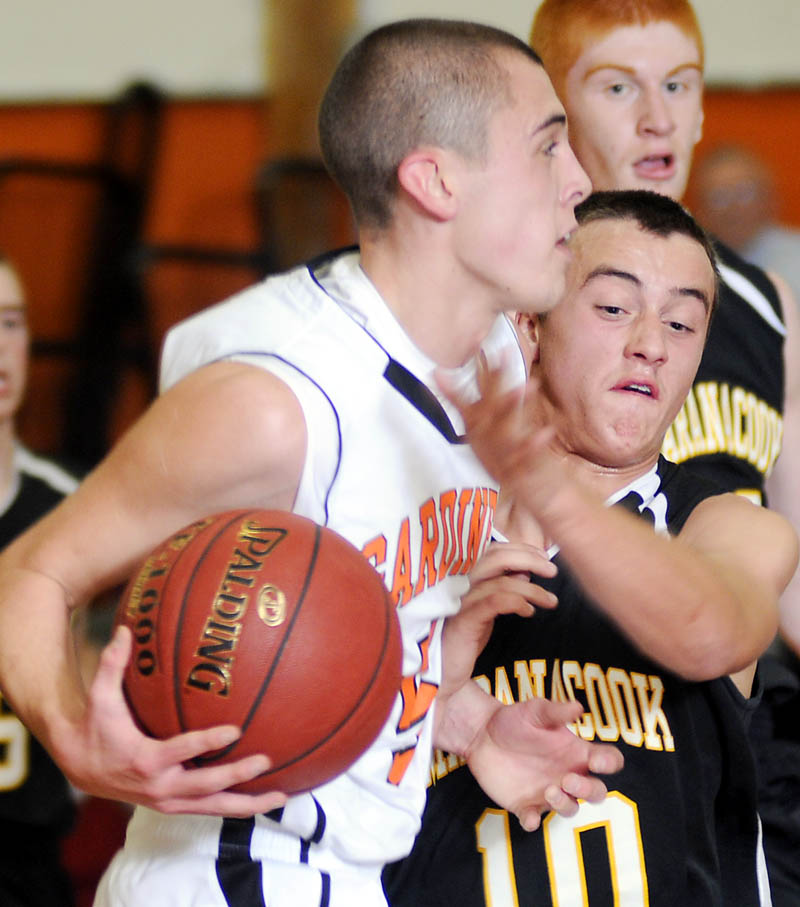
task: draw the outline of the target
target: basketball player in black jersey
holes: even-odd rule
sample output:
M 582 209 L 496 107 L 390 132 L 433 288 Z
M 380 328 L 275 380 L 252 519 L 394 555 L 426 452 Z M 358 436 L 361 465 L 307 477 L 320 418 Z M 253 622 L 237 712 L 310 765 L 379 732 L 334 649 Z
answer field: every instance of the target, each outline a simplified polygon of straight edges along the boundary
M 513 603 L 517 579 L 485 576 L 474 586 L 472 607 L 447 626 L 446 633 L 478 635 L 494 609 L 518 612 L 499 616 L 475 667 L 480 684 L 506 702 L 538 696 L 579 700 L 586 710 L 573 729 L 584 739 L 615 741 L 626 758 L 603 804 L 584 804 L 572 818 L 550 814 L 536 832 L 527 832 L 480 790 L 461 761 L 440 752 L 433 765 L 423 828 L 409 859 L 386 870 L 383 881 L 392 907 L 551 905 L 695 907 L 758 905 L 766 877 L 759 855 L 755 773 L 745 734 L 754 661 L 769 641 L 777 623 L 777 601 L 797 562 L 797 538 L 785 518 L 729 494 L 659 455 L 663 436 L 685 397 L 699 362 L 716 290 L 708 240 L 677 202 L 648 192 L 596 193 L 576 210 L 580 226 L 571 241 L 574 253 L 565 299 L 550 314 L 521 322 L 532 352 L 532 387 L 522 408 L 518 396 L 503 394 L 495 377 L 485 383 L 482 403 L 464 408 L 469 438 L 503 488 L 507 507 L 498 510 L 498 525 L 511 541 L 493 549 L 498 561 L 511 566 L 521 539 L 535 545 L 559 567 L 556 575 L 542 568 L 545 586 L 558 596 L 558 606 L 529 615 Z
M 619 4 L 604 0 L 543 0 L 536 11 L 530 41 L 541 57 L 568 115 L 571 143 L 596 189 L 645 188 L 680 200 L 685 191 L 695 145 L 701 136 L 704 51 L 702 35 L 689 0 L 627 0 Z M 795 299 L 785 281 L 743 261 L 734 251 L 717 242 L 721 276 L 720 303 L 693 388 L 665 439 L 664 455 L 730 490 L 781 510 L 800 532 L 800 326 Z M 780 601 L 780 634 L 762 660 L 763 700 L 754 717 L 752 733 L 761 775 L 760 811 L 764 828 L 764 840 L 776 907 L 800 904 L 800 870 L 796 867 L 800 843 L 800 807 L 788 805 L 800 799 L 800 732 L 796 718 L 800 708 L 800 576 L 795 576 Z
M 60 846 L 74 818 L 75 805 L 66 779 L 44 749 L 13 712 L 0 693 L 0 884 L 0 902 L 7 907 L 68 907 L 73 901 L 71 886 L 60 857 Z M 19 442 L 14 421 L 25 392 L 29 349 L 29 333 L 25 295 L 16 270 L 0 252 L 0 549 L 4 547 L 77 487 L 78 479 L 54 461 L 34 454 Z

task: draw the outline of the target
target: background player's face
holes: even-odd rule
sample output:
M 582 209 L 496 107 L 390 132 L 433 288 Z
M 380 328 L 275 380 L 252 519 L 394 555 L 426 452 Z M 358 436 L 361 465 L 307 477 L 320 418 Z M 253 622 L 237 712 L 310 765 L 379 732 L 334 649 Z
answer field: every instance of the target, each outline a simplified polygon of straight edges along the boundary
M 702 135 L 702 76 L 699 51 L 693 39 L 670 22 L 660 21 L 641 26 L 626 26 L 611 31 L 598 41 L 587 46 L 567 73 L 563 99 L 569 116 L 572 144 L 595 189 L 648 189 L 680 200 L 686 188 L 694 147 Z
M 462 268 L 497 297 L 499 309 L 518 309 L 522 311 L 544 311 L 554 306 L 563 293 L 570 254 L 563 240 L 575 226 L 574 207 L 590 190 L 588 178 L 578 163 L 567 140 L 564 111 L 543 68 L 520 53 L 502 53 L 501 63 L 508 68 L 512 101 L 495 112 L 489 124 L 487 159 L 479 164 L 464 162 L 459 185 L 459 209 L 455 223 L 457 255 Z
M 29 337 L 24 297 L 20 283 L 14 271 L 6 265 L 0 265 L 0 422 L 12 417 L 21 403 L 25 388 L 27 372 Z
M 558 444 L 594 464 L 616 468 L 638 466 L 656 458 L 665 433 L 685 399 L 701 359 L 715 286 L 714 272 L 702 245 L 680 233 L 664 238 L 643 231 L 633 220 L 601 220 L 581 226 L 573 238 L 574 256 L 564 300 L 538 324 L 538 353 L 531 372 L 542 381 L 541 402 L 547 419 L 556 425 Z

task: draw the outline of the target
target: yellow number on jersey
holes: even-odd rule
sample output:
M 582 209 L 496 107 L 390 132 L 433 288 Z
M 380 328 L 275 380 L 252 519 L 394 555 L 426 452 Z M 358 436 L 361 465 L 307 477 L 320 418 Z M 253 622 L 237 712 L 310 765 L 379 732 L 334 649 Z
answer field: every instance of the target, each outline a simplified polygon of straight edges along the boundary
M 28 777 L 29 769 L 29 751 L 30 735 L 28 730 L 16 716 L 9 709 L 2 700 L 0 694 L 0 752 L 3 756 L 0 760 L 0 791 L 12 790 L 20 786 Z
M 598 804 L 582 803 L 576 816 L 568 818 L 552 813 L 547 816 L 542 825 L 553 907 L 588 907 L 587 888 L 580 834 L 598 828 L 604 828 L 612 877 L 615 907 L 648 907 L 649 897 L 637 805 L 619 792 L 610 792 L 605 800 Z M 519 907 L 509 828 L 509 815 L 503 810 L 486 809 L 476 824 L 478 848 L 482 856 L 485 899 L 488 907 Z

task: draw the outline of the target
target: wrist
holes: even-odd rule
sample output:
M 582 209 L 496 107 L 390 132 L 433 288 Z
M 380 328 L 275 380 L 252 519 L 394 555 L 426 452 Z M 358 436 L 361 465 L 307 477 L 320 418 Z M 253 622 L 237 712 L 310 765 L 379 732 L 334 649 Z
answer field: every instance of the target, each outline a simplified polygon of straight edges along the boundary
M 436 700 L 434 726 L 434 746 L 449 753 L 466 758 L 475 740 L 494 714 L 502 705 L 499 701 L 484 691 L 475 681 L 471 680 L 451 695 Z

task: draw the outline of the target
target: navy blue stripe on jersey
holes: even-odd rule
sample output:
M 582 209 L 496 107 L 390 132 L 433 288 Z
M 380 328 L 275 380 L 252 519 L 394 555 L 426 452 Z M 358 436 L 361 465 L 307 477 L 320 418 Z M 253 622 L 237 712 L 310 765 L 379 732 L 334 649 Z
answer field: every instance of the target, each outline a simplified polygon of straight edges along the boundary
M 310 260 L 305 264 L 310 276 L 314 282 L 322 291 L 329 295 L 317 278 L 316 271 L 326 266 L 343 255 L 360 251 L 360 245 L 353 244 L 348 246 L 335 249 L 325 252 Z
M 327 823 L 326 815 L 320 804 L 311 793 L 310 796 L 315 806 L 317 815 L 317 822 L 314 830 L 309 838 L 301 840 L 300 863 L 307 864 L 311 845 L 320 843 L 325 832 Z
M 466 444 L 466 438 L 457 434 L 450 420 L 440 402 L 427 386 L 411 372 L 392 357 L 381 343 L 361 324 L 354 320 L 355 324 L 384 352 L 388 360 L 384 375 L 389 384 L 438 430 L 450 444 Z M 323 267 L 342 254 L 358 250 L 358 245 L 346 249 L 324 254 L 311 262 L 307 266 L 311 277 L 319 288 L 338 305 L 338 301 L 328 291 L 317 277 L 316 271 Z
M 320 907 L 329 907 L 330 901 L 330 894 L 331 882 L 330 875 L 326 872 L 321 872 L 321 888 Z
M 458 435 L 440 402 L 425 384 L 397 361 L 389 357 L 389 361 L 384 372 L 384 376 L 391 386 L 407 399 L 443 436 L 450 444 L 463 444 L 467 442 L 465 436 Z
M 336 422 L 337 436 L 337 456 L 336 467 L 328 487 L 325 491 L 324 500 L 325 525 L 329 518 L 328 504 L 330 495 L 340 469 L 342 457 L 342 443 L 341 422 L 335 406 L 330 397 L 317 381 L 294 363 L 277 354 L 260 350 L 241 350 L 230 353 L 225 356 L 213 361 L 215 362 L 224 361 L 241 357 L 262 357 L 275 359 L 294 369 L 299 374 L 304 376 L 309 382 L 315 386 L 328 402 Z
M 252 817 L 246 819 L 224 818 L 220 837 L 216 873 L 222 892 L 229 907 L 266 907 L 263 892 L 261 869 L 261 864 L 253 860 L 250 853 L 250 844 L 256 820 Z

